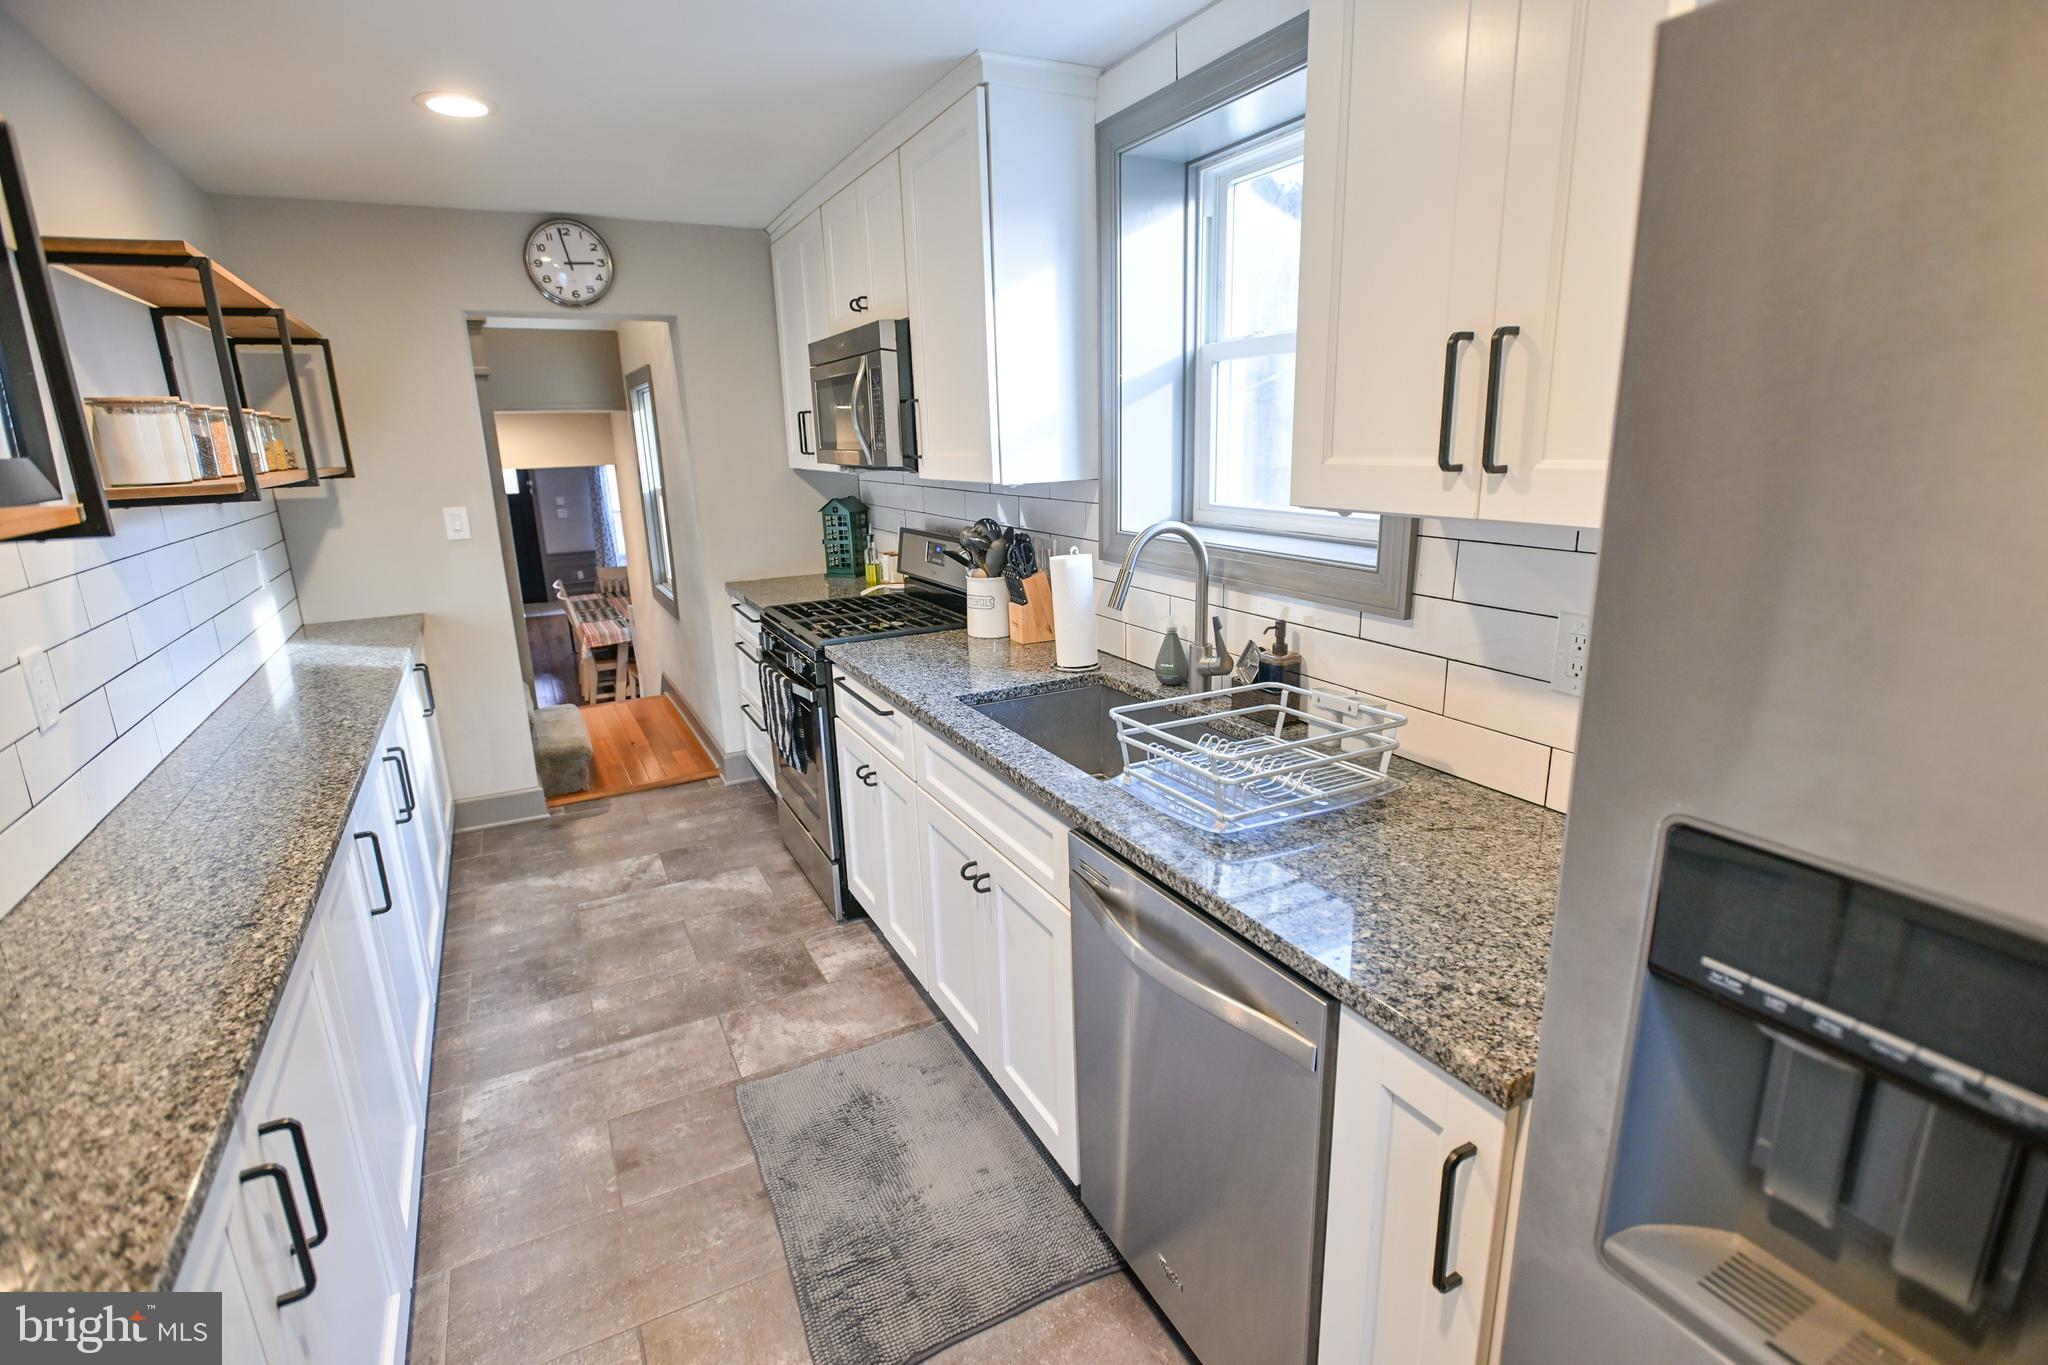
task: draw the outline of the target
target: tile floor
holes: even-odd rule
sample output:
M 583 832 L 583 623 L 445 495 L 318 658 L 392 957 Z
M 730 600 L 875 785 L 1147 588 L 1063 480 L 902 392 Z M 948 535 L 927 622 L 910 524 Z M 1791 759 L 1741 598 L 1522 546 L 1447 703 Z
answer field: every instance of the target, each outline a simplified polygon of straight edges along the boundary
M 755 782 L 728 788 L 716 780 L 565 808 L 545 822 L 458 835 L 448 914 L 427 1139 L 411 1358 L 413 1365 L 641 1365 L 699 1362 L 804 1362 L 808 1356 L 775 1222 L 735 1105 L 734 1084 L 926 1024 L 932 1010 L 864 920 L 836 926 L 779 843 L 771 797 Z M 1049 1301 L 944 1353 L 945 1362 L 1175 1362 L 1186 1358 L 1131 1280 L 1116 1275 Z

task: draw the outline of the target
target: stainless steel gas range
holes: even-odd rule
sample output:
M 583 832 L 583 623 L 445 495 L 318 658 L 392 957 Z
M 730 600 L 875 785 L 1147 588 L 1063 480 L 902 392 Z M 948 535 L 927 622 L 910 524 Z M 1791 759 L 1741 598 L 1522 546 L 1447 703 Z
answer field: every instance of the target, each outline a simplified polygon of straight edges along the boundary
M 964 628 L 964 569 L 942 552 L 950 538 L 906 529 L 901 537 L 904 589 L 873 596 L 847 596 L 766 607 L 762 613 L 759 666 L 764 719 L 775 758 L 779 821 L 783 842 L 836 918 L 844 920 L 855 905 L 845 891 L 841 861 L 842 837 L 833 736 L 833 688 L 825 651 L 829 644 Z

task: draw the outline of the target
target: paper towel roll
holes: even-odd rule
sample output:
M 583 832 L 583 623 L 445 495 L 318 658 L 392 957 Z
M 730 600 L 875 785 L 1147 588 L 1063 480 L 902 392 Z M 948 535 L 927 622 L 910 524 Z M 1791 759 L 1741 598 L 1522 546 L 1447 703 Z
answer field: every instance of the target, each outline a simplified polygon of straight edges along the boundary
M 1094 603 L 1094 568 L 1092 555 L 1076 551 L 1051 557 L 1049 564 L 1056 649 L 1055 667 L 1065 670 L 1083 670 L 1098 667 L 1097 626 Z

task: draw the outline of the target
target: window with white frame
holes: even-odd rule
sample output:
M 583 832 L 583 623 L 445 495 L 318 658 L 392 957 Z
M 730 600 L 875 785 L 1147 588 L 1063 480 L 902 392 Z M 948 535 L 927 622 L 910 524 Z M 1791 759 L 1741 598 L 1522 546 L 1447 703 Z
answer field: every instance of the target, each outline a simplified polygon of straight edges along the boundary
M 657 597 L 672 614 L 678 614 L 665 487 L 650 370 L 644 367 L 627 376 L 627 386 L 648 551 L 650 576 Z
M 1198 526 L 1221 572 L 1282 590 L 1396 615 L 1407 615 L 1414 526 L 1409 518 L 1343 514 L 1294 506 L 1290 499 L 1297 312 L 1299 299 L 1306 98 L 1306 21 L 1297 19 L 1118 113 L 1097 126 L 1106 333 L 1111 339 L 1102 494 L 1103 551 L 1117 555 L 1146 524 L 1171 516 Z

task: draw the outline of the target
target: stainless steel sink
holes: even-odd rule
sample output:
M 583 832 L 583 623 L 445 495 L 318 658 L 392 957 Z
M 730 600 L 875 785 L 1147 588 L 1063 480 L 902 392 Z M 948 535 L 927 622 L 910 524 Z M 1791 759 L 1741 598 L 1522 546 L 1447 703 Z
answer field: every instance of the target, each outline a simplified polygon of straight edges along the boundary
M 1140 696 L 1097 682 L 1016 697 L 969 703 L 974 709 L 1082 771 L 1105 780 L 1122 772 L 1122 758 L 1110 709 L 1146 700 Z

